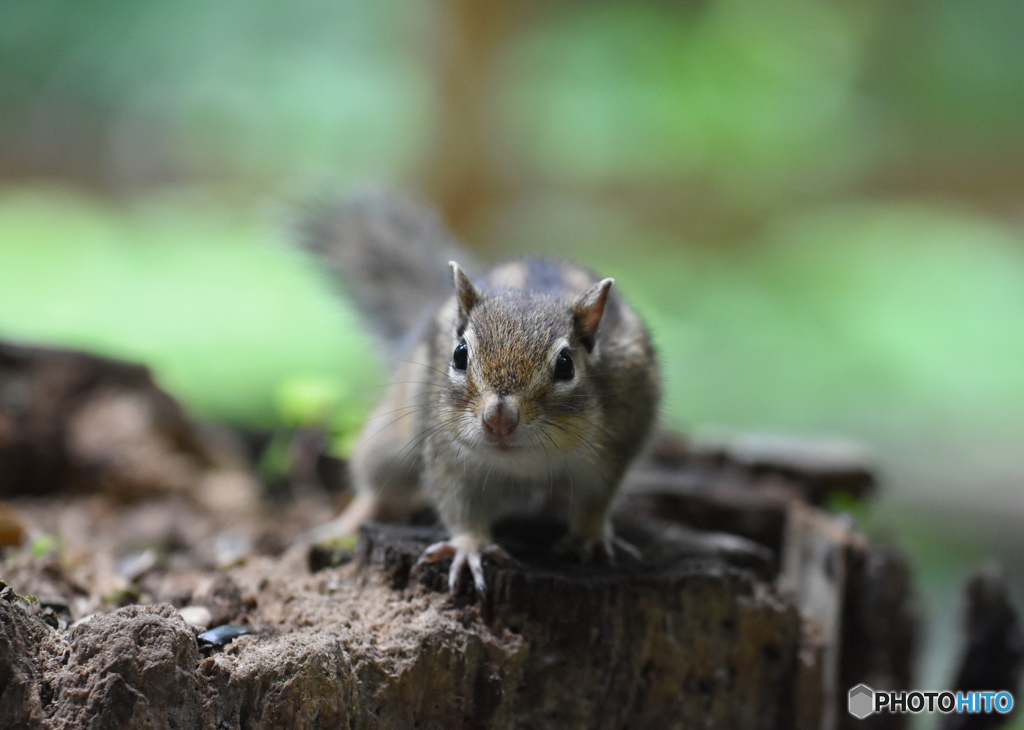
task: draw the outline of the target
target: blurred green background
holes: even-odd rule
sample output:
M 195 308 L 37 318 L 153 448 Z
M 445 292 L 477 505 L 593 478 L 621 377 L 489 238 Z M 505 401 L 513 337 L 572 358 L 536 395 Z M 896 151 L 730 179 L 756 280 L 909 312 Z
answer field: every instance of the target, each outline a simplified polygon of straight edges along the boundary
M 289 419 L 303 393 L 330 393 L 353 430 L 377 396 L 386 371 L 355 318 L 310 263 L 284 245 L 296 206 L 319 194 L 384 180 L 437 205 L 454 233 L 486 257 L 533 249 L 572 256 L 612 276 L 653 327 L 669 386 L 665 419 L 678 427 L 852 435 L 876 449 L 886 482 L 881 499 L 861 516 L 868 531 L 902 542 L 915 558 L 929 627 L 920 686 L 947 685 L 956 653 L 961 584 L 970 570 L 992 556 L 1003 560 L 1019 603 L 1024 601 L 1024 157 L 1024 11 L 1017 0 L 861 0 L 707 0 L 631 2 L 385 0 L 375 3 L 263 0 L 106 2 L 0 0 L 0 337 L 76 346 L 147 362 L 162 383 L 204 417 L 268 427 Z

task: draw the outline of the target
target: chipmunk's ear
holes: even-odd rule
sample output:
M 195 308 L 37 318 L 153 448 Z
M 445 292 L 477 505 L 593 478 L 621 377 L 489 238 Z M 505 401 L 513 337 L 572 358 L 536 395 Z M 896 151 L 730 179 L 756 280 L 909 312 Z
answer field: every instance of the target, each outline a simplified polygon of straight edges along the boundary
M 460 266 L 454 261 L 450 261 L 449 266 L 451 270 L 453 278 L 455 290 L 459 304 L 459 310 L 460 318 L 465 319 L 481 297 L 480 293 Z
M 588 352 L 593 350 L 595 342 L 595 335 L 605 309 L 608 293 L 615 279 L 607 278 L 594 285 L 578 297 L 572 307 L 577 332 L 581 342 Z

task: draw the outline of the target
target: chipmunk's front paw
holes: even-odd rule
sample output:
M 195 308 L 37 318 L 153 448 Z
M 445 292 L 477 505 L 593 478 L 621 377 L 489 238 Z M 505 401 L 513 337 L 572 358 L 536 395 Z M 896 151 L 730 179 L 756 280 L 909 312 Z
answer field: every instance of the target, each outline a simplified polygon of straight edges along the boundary
M 515 562 L 505 550 L 495 544 L 489 544 L 486 540 L 470 535 L 457 535 L 448 540 L 435 543 L 426 548 L 418 562 L 423 563 L 432 563 L 445 557 L 451 557 L 452 561 L 449 573 L 449 590 L 454 593 L 463 570 L 468 567 L 472 576 L 477 592 L 482 593 L 486 587 L 484 577 L 482 560 L 484 556 L 502 563 Z
M 609 532 L 601 537 L 589 537 L 574 535 L 569 535 L 555 547 L 559 552 L 575 553 L 583 564 L 600 563 L 614 566 L 620 558 L 637 561 L 643 557 L 641 551 L 633 545 Z

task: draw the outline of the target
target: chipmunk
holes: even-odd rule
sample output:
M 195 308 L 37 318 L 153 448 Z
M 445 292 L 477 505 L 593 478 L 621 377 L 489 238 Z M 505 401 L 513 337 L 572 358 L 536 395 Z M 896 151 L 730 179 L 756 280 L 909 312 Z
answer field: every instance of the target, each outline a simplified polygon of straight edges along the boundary
M 568 534 L 561 547 L 614 558 L 618 551 L 637 556 L 637 550 L 614 535 L 608 510 L 625 470 L 641 450 L 654 423 L 660 399 L 660 376 L 647 328 L 613 288 L 613 281 L 570 262 L 531 256 L 495 266 L 474 281 L 454 259 L 470 260 L 445 234 L 435 218 L 412 203 L 377 193 L 359 197 L 315 217 L 305 229 L 304 243 L 347 283 L 358 304 L 375 320 L 375 329 L 401 350 L 386 395 L 369 420 L 349 462 L 356 496 L 346 510 L 318 533 L 353 533 L 365 519 L 387 516 L 425 501 L 434 507 L 452 537 L 427 548 L 421 560 L 431 562 L 451 555 L 449 586 L 454 592 L 462 571 L 468 567 L 478 592 L 485 590 L 482 556 L 505 555 L 492 538 L 493 523 L 506 516 L 552 512 L 567 519 Z

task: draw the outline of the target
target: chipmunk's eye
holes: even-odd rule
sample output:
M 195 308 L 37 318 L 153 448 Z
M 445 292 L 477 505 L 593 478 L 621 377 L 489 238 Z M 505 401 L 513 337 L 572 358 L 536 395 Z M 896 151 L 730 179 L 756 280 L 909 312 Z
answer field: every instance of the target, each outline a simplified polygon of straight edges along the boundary
M 466 343 L 460 342 L 456 347 L 453 354 L 452 364 L 455 369 L 459 371 L 465 371 L 468 363 L 468 351 Z
M 559 354 L 556 360 L 553 375 L 554 379 L 559 380 L 568 380 L 573 378 L 575 373 L 574 363 L 571 355 L 568 349 L 563 349 Z

